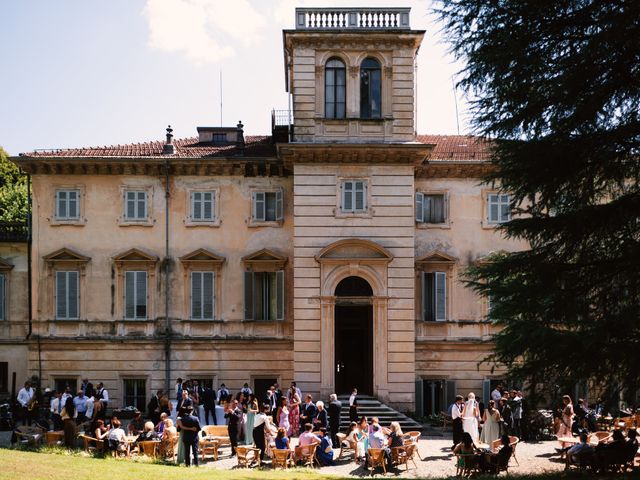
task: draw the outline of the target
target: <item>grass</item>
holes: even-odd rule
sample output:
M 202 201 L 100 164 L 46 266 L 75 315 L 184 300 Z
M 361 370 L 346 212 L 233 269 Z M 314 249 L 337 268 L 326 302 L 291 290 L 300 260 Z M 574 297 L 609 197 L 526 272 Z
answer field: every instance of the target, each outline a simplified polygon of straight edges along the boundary
M 263 469 L 242 469 L 222 470 L 201 467 L 188 469 L 183 466 L 168 465 L 150 461 L 90 457 L 83 452 L 54 448 L 43 448 L 39 451 L 0 448 L 0 480 L 13 480 L 17 479 L 40 480 L 48 479 L 57 480 L 62 478 L 77 480 L 103 478 L 119 480 L 139 480 L 147 477 L 154 480 L 177 479 L 185 480 L 196 479 L 219 480 L 261 479 L 308 480 L 338 480 L 345 477 L 323 474 L 322 470 L 300 469 L 279 470 Z M 562 472 L 540 475 L 515 475 L 510 473 L 508 478 L 522 480 L 580 480 L 608 478 L 619 480 L 628 480 L 640 477 L 637 472 L 624 474 L 600 475 L 590 475 L 573 471 L 569 473 Z M 485 479 L 507 478 L 491 476 L 473 477 L 478 480 Z

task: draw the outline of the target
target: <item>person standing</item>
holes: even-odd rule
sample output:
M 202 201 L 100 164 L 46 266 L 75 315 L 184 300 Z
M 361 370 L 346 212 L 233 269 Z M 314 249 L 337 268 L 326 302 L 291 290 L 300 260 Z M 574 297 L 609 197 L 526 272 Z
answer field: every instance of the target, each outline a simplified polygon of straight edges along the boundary
M 104 420 L 106 417 L 106 411 L 108 406 L 109 400 L 109 395 L 102 382 L 97 384 L 97 397 L 101 403 L 101 407 L 99 410 L 100 419 Z
M 202 396 L 202 400 L 204 411 L 204 416 L 205 424 L 210 425 L 209 420 L 209 415 L 213 416 L 213 425 L 217 425 L 217 422 L 215 409 L 216 397 L 212 387 L 207 385 L 204 389 Z
M 262 461 L 264 458 L 266 446 L 265 445 L 265 430 L 268 426 L 268 420 L 269 408 L 270 408 L 268 404 L 263 404 L 260 413 L 256 414 L 253 425 L 252 434 L 253 441 L 256 447 L 260 452 L 260 460 Z
M 560 426 L 557 433 L 557 438 L 566 437 L 572 437 L 572 428 L 574 413 L 571 397 L 568 395 L 564 395 L 562 398 L 563 404 L 563 408 L 560 413 L 561 413 Z M 563 449 L 570 445 L 563 442 L 560 442 Z
M 245 426 L 245 445 L 252 445 L 254 442 L 253 436 L 253 432 L 255 425 L 255 421 L 256 417 L 259 413 L 259 408 L 257 399 L 255 395 L 251 393 L 248 400 L 247 405 L 247 410 Z
M 61 412 L 64 406 L 62 399 L 62 391 L 56 391 L 55 396 L 51 399 L 50 410 L 53 423 L 53 429 L 56 431 L 62 430 L 63 424 L 61 417 Z
M 480 415 L 478 403 L 475 398 L 475 393 L 469 393 L 467 401 L 464 405 L 462 413 L 463 431 L 469 433 L 474 443 L 477 443 L 479 439 L 479 433 L 478 420 Z
M 21 412 L 20 412 L 23 424 L 26 425 L 31 426 L 33 416 L 33 412 L 35 409 L 35 392 L 30 383 L 32 382 L 26 381 L 23 388 L 20 389 L 17 396 L 17 400 L 20 406 Z
M 504 397 L 500 400 L 498 409 L 502 419 L 502 435 L 509 435 L 511 430 L 512 414 L 511 408 L 508 403 L 508 398 Z
M 498 384 L 495 389 L 491 392 L 491 399 L 494 400 L 495 405 L 498 405 L 499 402 L 502 397 L 502 385 Z
M 152 396 L 147 406 L 147 417 L 152 421 L 154 425 L 158 424 L 160 419 L 160 409 L 159 400 L 162 395 L 162 390 L 158 390 L 156 394 Z
M 85 377 L 82 381 L 80 389 L 84 394 L 87 398 L 88 397 L 92 396 L 94 391 L 93 384 L 86 378 Z
M 514 435 L 521 439 L 522 435 L 521 426 L 522 414 L 523 410 L 522 405 L 522 398 L 516 390 L 512 390 L 511 395 L 510 404 L 512 412 L 512 426 Z
M 238 401 L 234 399 L 227 406 L 227 411 L 224 417 L 228 419 L 228 431 L 231 444 L 231 456 L 235 455 L 242 421 L 243 417 L 243 412 L 238 406 Z
M 63 422 L 64 436 L 64 445 L 69 448 L 75 448 L 76 428 L 76 421 L 77 413 L 75 407 L 73 397 L 68 397 L 64 406 L 61 412 L 61 417 Z
M 76 397 L 73 400 L 76 412 L 77 412 L 76 421 L 78 425 L 82 424 L 86 419 L 85 415 L 87 407 L 86 402 L 87 400 L 82 390 L 79 390 Z
M 330 401 L 328 409 L 329 422 L 329 426 L 331 437 L 332 444 L 337 446 L 341 445 L 337 437 L 340 427 L 340 418 L 342 403 L 337 399 L 337 395 L 335 393 L 330 395 Z
M 226 402 L 229 396 L 229 391 L 224 383 L 223 382 L 217 392 L 217 401 L 220 406 L 223 402 Z
M 358 393 L 357 388 L 353 388 L 352 392 L 349 398 L 349 406 L 352 406 L 354 402 L 356 399 Z
M 312 396 L 308 393 L 305 398 L 305 403 L 302 407 L 300 415 L 300 427 L 301 431 L 304 429 L 306 424 L 312 424 L 314 419 L 316 415 L 316 408 L 312 400 Z
M 463 428 L 462 416 L 463 402 L 463 398 L 461 395 L 457 395 L 451 409 L 452 424 L 453 434 L 453 444 L 452 449 L 456 447 L 462 440 Z
M 287 394 L 289 413 L 289 422 L 291 427 L 289 434 L 291 436 L 298 435 L 300 428 L 300 407 L 301 399 L 298 394 L 296 387 L 292 384 L 291 388 L 289 389 Z
M 499 411 L 495 407 L 495 403 L 493 400 L 489 400 L 488 404 L 483 416 L 484 425 L 480 437 L 480 442 L 492 445 L 492 442 L 500 438 L 500 421 L 501 419 Z
M 193 453 L 193 462 L 196 467 L 198 466 L 198 456 L 199 458 L 198 445 L 199 441 L 198 434 L 201 429 L 198 417 L 192 414 L 194 413 L 193 407 L 190 405 L 182 408 L 184 408 L 185 415 L 178 420 L 178 425 L 183 432 L 182 439 L 185 457 L 185 464 L 188 468 L 191 464 L 191 456 Z

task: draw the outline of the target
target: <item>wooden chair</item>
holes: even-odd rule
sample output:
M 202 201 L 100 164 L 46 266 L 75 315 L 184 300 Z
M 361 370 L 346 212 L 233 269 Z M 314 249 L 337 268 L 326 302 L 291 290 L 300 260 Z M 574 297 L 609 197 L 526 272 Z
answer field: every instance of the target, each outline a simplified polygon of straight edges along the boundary
M 382 467 L 384 473 L 386 474 L 386 462 L 383 449 L 368 448 L 368 468 L 372 476 L 376 467 Z
M 512 448 L 513 451 L 512 456 L 518 466 L 520 465 L 516 456 L 516 449 L 517 445 L 519 442 L 519 438 L 515 436 L 509 436 L 510 443 L 509 444 Z
M 262 465 L 261 464 L 260 455 L 260 450 L 256 448 L 248 446 L 236 446 L 236 454 L 239 467 L 245 468 L 250 466 L 253 462 L 257 461 L 258 466 Z
M 77 436 L 83 441 L 83 447 L 85 452 L 89 453 L 100 452 L 104 451 L 104 440 L 98 440 L 95 438 L 82 434 Z
M 418 431 L 409 431 L 404 434 L 403 437 L 407 439 L 416 446 L 414 452 L 418 457 L 421 461 L 422 459 L 419 453 L 418 447 L 418 443 L 422 433 Z
M 159 441 L 142 441 L 138 443 L 138 451 L 144 455 L 152 458 L 156 458 L 158 454 Z
M 594 446 L 600 443 L 607 443 L 612 436 L 612 432 L 602 431 L 597 431 L 592 433 L 588 437 L 588 443 Z
M 160 451 L 160 455 L 165 459 L 170 459 L 174 462 L 177 455 L 177 451 L 179 436 L 175 435 L 174 437 L 170 437 L 166 439 L 161 441 L 159 449 Z
M 199 446 L 201 453 L 202 461 L 206 460 L 204 455 L 209 454 L 213 455 L 214 460 L 217 461 L 218 459 L 218 454 L 219 442 L 217 439 L 209 437 L 205 437 L 200 439 Z
M 205 436 L 210 437 L 218 441 L 218 446 L 227 445 L 231 445 L 231 443 L 228 431 L 228 426 L 224 425 L 207 425 L 201 428 L 205 435 Z
M 342 433 L 337 433 L 336 435 L 339 441 L 340 445 L 340 449 L 339 454 L 336 460 L 339 460 L 345 455 L 353 454 L 353 461 L 355 461 L 357 456 L 357 447 L 356 442 L 353 442 L 346 439 L 346 434 Z
M 318 460 L 316 459 L 315 454 L 318 444 L 310 444 L 312 445 L 299 446 L 295 447 L 295 461 L 300 462 L 305 466 L 314 467 L 314 464 L 319 466 Z
M 456 476 L 469 477 L 474 473 L 479 472 L 479 457 L 474 453 L 456 453 Z
M 290 465 L 293 466 L 293 452 L 289 449 L 273 449 L 273 467 L 276 468 L 281 467 L 287 469 Z
M 416 447 L 412 444 L 408 444 L 408 445 L 400 447 L 393 447 L 390 449 L 391 453 L 392 464 L 398 467 L 404 464 L 408 471 L 408 464 L 409 454 L 408 449 L 409 447 L 413 449 Z
M 53 431 L 51 432 L 45 432 L 45 441 L 47 445 L 52 446 L 59 446 L 63 444 L 64 435 L 64 431 Z

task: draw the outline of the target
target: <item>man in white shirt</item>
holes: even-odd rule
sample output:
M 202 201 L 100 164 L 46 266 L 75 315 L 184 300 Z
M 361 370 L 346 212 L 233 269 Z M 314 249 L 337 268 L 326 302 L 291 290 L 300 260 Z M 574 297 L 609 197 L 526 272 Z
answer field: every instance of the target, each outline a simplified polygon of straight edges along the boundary
M 73 402 L 77 412 L 76 422 L 79 424 L 83 423 L 85 421 L 87 405 L 86 402 L 87 398 L 85 396 L 83 391 L 79 389 L 77 396 L 73 400 Z
M 99 418 L 104 420 L 106 416 L 106 412 L 109 401 L 109 395 L 102 382 L 97 385 L 97 398 L 99 399 L 102 406 L 99 413 Z
M 356 388 L 353 388 L 352 393 L 349 399 L 349 405 L 350 407 L 353 406 L 353 403 L 357 396 L 357 392 L 358 393 Z
M 491 392 L 491 399 L 494 400 L 495 404 L 497 405 L 502 397 L 502 385 L 498 384 L 495 389 Z
M 31 425 L 32 421 L 32 412 L 36 410 L 37 406 L 31 410 L 28 410 L 33 400 L 35 392 L 31 385 L 30 381 L 26 381 L 23 388 L 19 390 L 17 398 L 18 403 L 21 407 L 21 410 L 23 425 Z
M 62 410 L 64 406 L 62 399 L 62 392 L 57 391 L 51 401 L 50 406 L 50 410 L 53 423 L 53 429 L 57 431 L 63 429 L 63 423 L 60 415 Z
M 457 395 L 454 403 L 451 408 L 452 425 L 453 433 L 453 445 L 452 449 L 462 441 L 463 427 L 462 416 L 463 400 L 463 396 Z
M 229 396 L 229 391 L 224 383 L 223 382 L 217 392 L 217 400 L 218 404 L 220 404 L 224 401 L 226 401 L 228 396 Z
M 86 397 L 86 410 L 85 414 L 86 418 L 89 422 L 93 420 L 93 415 L 95 399 L 93 395 Z

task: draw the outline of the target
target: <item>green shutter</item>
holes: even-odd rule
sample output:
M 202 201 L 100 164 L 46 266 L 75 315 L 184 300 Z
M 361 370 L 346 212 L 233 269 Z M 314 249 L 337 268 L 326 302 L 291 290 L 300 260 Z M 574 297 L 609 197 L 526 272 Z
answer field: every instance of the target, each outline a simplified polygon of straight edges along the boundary
M 60 319 L 64 319 L 68 318 L 67 305 L 67 279 L 66 272 L 58 271 L 56 274 L 56 318 Z
M 244 320 L 254 320 L 254 283 L 253 272 L 249 271 L 244 271 Z
M 191 272 L 191 319 L 202 319 L 202 272 Z
M 276 280 L 277 288 L 276 286 L 277 294 L 277 315 L 276 320 L 284 320 L 284 271 L 281 270 L 276 272 Z
M 202 319 L 214 319 L 214 272 L 202 272 Z
M 443 272 L 435 272 L 435 296 L 435 320 L 440 321 L 446 320 L 446 274 Z
M 420 223 L 424 222 L 424 207 L 423 209 L 424 201 L 424 194 L 420 192 L 416 192 L 415 207 L 415 218 L 416 222 Z

